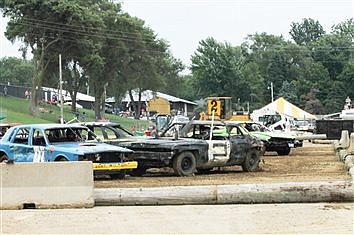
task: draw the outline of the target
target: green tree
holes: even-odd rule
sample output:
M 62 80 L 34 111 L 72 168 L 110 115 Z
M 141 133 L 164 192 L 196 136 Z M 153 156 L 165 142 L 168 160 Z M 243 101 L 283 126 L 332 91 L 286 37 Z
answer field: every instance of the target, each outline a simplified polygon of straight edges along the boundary
M 305 45 L 307 46 L 318 40 L 320 38 L 325 34 L 325 32 L 319 21 L 316 21 L 310 18 L 306 19 L 303 19 L 301 23 L 294 23 L 294 21 L 291 25 L 291 29 L 289 33 L 294 41 L 299 45 Z
M 168 51 L 168 45 L 164 40 L 158 39 L 152 29 L 143 25 L 145 24 L 142 20 L 135 18 L 131 18 L 131 32 L 134 31 L 134 40 L 132 39 L 127 42 L 126 41 L 127 53 L 122 59 L 123 62 L 121 67 L 119 68 L 120 72 L 119 74 L 121 81 L 124 80 L 124 88 L 127 90 L 131 100 L 133 110 L 135 114 L 135 118 L 139 118 L 141 107 L 141 100 L 142 92 L 149 89 L 155 91 L 164 84 L 164 78 L 175 68 L 171 67 L 169 68 L 172 58 Z M 133 92 L 138 92 L 138 100 L 134 100 Z M 178 64 L 176 68 L 178 71 Z
M 9 0 L 7 1 L 1 1 L 0 5 L 3 15 L 10 18 L 5 35 L 10 40 L 20 39 L 26 46 L 30 47 L 33 55 L 34 71 L 32 78 L 32 95 L 30 112 L 36 115 L 40 97 L 40 90 L 45 80 L 49 78 L 58 71 L 57 67 L 50 64 L 58 64 L 58 54 L 70 49 L 72 44 L 70 42 L 77 37 L 78 32 L 86 34 L 89 33 L 80 31 L 80 28 L 71 28 L 71 20 L 76 21 L 81 20 L 80 23 L 91 22 L 85 16 L 89 15 L 87 9 L 93 1 L 88 1 L 78 0 L 74 1 L 64 0 L 49 1 L 37 0 Z
M 259 103 L 254 105 L 258 108 L 271 100 L 269 92 L 266 88 L 269 87 L 272 81 L 274 85 L 274 94 L 276 95 L 282 84 L 283 80 L 290 80 L 289 75 L 290 74 L 289 69 L 290 60 L 288 57 L 284 48 L 288 43 L 284 40 L 282 36 L 269 35 L 265 33 L 249 35 L 246 42 L 242 44 L 242 49 L 246 62 L 246 68 L 248 63 L 254 70 L 244 70 L 248 82 L 251 88 L 255 91 L 252 92 L 253 100 L 257 98 Z M 249 75 L 253 73 L 255 77 Z M 253 107 L 252 102 L 250 107 Z
M 353 18 L 352 18 L 336 25 L 332 26 L 332 33 L 338 35 L 342 37 L 346 37 L 350 40 L 353 41 L 354 39 L 354 22 Z
M 202 40 L 196 52 L 192 57 L 192 63 L 191 68 L 196 87 L 196 91 L 200 94 L 201 97 L 214 96 L 232 96 L 234 99 L 249 100 L 250 89 L 249 89 L 248 85 L 243 77 L 242 71 L 244 63 L 244 58 L 241 52 L 241 48 L 233 47 L 227 43 L 218 43 L 214 38 L 207 38 L 206 40 Z
M 26 60 L 13 57 L 5 57 L 0 59 L 0 80 L 4 83 L 9 83 L 13 85 L 30 86 L 31 86 L 31 79 L 34 69 L 32 62 Z
M 354 86 L 353 88 L 354 80 L 354 60 L 352 59 L 347 63 L 342 72 L 338 77 L 338 80 L 342 81 L 345 85 L 345 86 L 342 92 L 345 93 L 343 94 L 350 97 L 354 97 Z
M 345 37 L 341 37 L 337 35 L 325 35 L 316 43 L 313 52 L 313 56 L 314 60 L 322 63 L 327 69 L 332 80 L 337 80 L 337 76 L 341 73 L 346 64 L 350 59 L 353 53 L 354 47 L 352 41 Z
M 308 92 L 310 93 L 305 94 L 300 97 L 303 102 L 305 103 L 304 110 L 312 114 L 324 114 L 324 109 L 323 105 L 320 100 L 316 97 L 316 94 L 320 91 L 316 89 L 312 89 Z
M 264 81 L 264 78 L 261 72 L 257 63 L 255 62 L 251 62 L 249 63 L 248 63 L 244 66 L 243 71 L 244 76 L 247 83 L 250 88 L 250 109 L 256 109 L 261 108 L 264 103 L 265 97 L 262 95 L 266 89 Z
M 292 103 L 296 105 L 300 104 L 299 103 L 299 99 L 294 88 L 296 84 L 295 85 L 295 81 L 284 81 L 282 84 L 282 85 L 278 94 L 279 97 L 282 97 Z

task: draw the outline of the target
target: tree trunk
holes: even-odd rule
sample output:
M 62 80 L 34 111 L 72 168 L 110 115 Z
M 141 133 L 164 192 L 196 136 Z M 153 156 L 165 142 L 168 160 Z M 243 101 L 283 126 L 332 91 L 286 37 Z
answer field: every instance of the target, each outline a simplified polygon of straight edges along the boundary
M 72 106 L 71 108 L 72 112 L 76 112 L 77 111 L 76 104 L 77 95 L 77 91 L 76 89 L 73 91 L 69 91 L 71 98 Z
M 104 89 L 97 84 L 96 83 L 94 87 L 95 95 L 95 116 L 96 120 L 100 120 L 104 119 L 104 111 L 102 111 L 104 106 L 102 108 L 102 100 Z
M 30 113 L 33 117 L 37 115 L 37 111 L 40 99 L 41 99 L 41 91 L 43 80 L 45 67 L 44 64 L 44 51 L 42 48 L 40 57 L 36 56 L 35 57 L 34 59 L 35 63 L 35 70 L 34 74 L 32 78 L 32 86 L 30 100 L 31 98 L 30 105 Z
M 140 88 L 139 91 L 139 96 L 137 104 L 137 110 L 136 114 L 135 119 L 139 119 L 141 114 L 141 98 L 142 92 Z
M 133 110 L 132 110 L 134 113 L 134 117 L 135 117 L 137 112 L 134 98 L 132 92 L 132 90 L 129 90 L 129 94 L 131 102 L 131 106 Z

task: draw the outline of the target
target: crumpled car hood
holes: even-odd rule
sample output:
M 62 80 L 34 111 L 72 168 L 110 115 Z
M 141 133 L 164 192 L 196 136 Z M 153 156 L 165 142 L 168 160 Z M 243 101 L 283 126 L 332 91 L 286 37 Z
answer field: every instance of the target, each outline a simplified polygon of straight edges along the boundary
M 98 153 L 101 152 L 122 152 L 127 153 L 134 152 L 131 150 L 123 147 L 115 146 L 103 143 L 59 143 L 61 144 L 50 145 L 57 151 L 70 152 L 80 154 Z
M 267 141 L 271 139 L 272 138 L 288 140 L 294 140 L 295 138 L 295 137 L 286 133 L 276 132 L 269 132 L 271 131 L 263 132 L 257 131 L 254 131 L 250 132 L 252 135 L 257 137 L 261 139 L 261 140 L 265 140 Z

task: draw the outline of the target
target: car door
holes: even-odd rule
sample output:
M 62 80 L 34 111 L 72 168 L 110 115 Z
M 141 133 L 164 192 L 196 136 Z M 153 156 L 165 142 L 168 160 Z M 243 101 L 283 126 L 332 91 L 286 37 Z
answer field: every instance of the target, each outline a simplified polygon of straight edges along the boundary
M 33 162 L 45 162 L 48 157 L 50 156 L 45 156 L 49 154 L 47 153 L 46 155 L 46 148 L 47 144 L 46 142 L 45 135 L 42 129 L 34 129 L 31 134 L 31 139 L 30 139 L 34 153 L 33 158 Z
M 9 158 L 14 160 L 16 162 L 33 162 L 34 152 L 33 148 L 30 144 L 30 138 L 31 128 L 27 127 L 22 127 L 17 129 L 15 135 L 11 138 L 12 145 L 10 145 L 10 149 Z
M 231 148 L 230 158 L 236 159 L 243 158 L 243 157 L 249 148 L 250 143 L 249 142 L 249 136 L 245 133 L 237 126 L 230 126 L 228 129 L 230 142 Z
M 207 141 L 209 146 L 208 151 L 208 159 L 210 162 L 217 163 L 224 163 L 228 161 L 230 157 L 231 147 L 230 141 L 229 141 L 227 137 L 226 132 L 223 134 L 220 133 L 220 129 L 216 131 L 215 130 L 211 131 L 212 136 Z

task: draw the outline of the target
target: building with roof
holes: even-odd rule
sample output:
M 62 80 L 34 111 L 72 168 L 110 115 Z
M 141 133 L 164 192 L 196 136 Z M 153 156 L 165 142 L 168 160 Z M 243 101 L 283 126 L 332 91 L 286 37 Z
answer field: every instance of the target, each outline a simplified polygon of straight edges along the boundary
M 191 116 L 195 107 L 197 104 L 193 102 L 173 96 L 159 92 L 151 91 L 152 90 L 147 90 L 141 93 L 141 101 L 148 112 L 156 112 L 163 113 L 158 111 L 155 104 L 160 103 L 164 114 L 168 109 L 168 107 L 170 111 L 174 110 L 185 116 Z M 122 100 L 122 105 L 128 109 L 132 103 L 128 91 Z M 137 90 L 133 90 L 132 94 L 134 102 L 137 102 L 139 99 L 139 94 Z M 150 106 L 150 111 L 149 109 Z

